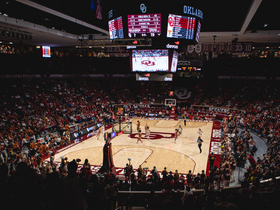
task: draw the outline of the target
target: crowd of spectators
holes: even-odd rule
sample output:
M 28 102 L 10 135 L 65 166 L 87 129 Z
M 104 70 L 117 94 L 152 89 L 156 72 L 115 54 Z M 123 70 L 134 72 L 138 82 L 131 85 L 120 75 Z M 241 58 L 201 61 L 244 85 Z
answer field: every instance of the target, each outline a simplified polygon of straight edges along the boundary
M 209 94 L 204 90 L 199 93 L 204 92 L 203 97 L 208 105 L 222 106 L 223 103 L 217 104 L 216 99 L 225 94 L 228 101 L 227 107 L 239 108 L 240 111 L 233 110 L 228 113 L 228 118 L 223 119 L 221 132 L 222 154 L 222 161 L 218 167 L 211 168 L 210 175 L 206 176 L 204 172 L 194 175 L 192 173 L 182 176 L 176 172 L 169 172 L 165 170 L 160 173 L 154 168 L 151 176 L 147 177 L 144 169 L 138 168 L 136 173 L 127 167 L 126 181 L 119 180 L 109 171 L 102 174 L 91 175 L 88 160 L 84 163 L 83 168 L 79 174 L 76 173 L 78 161 L 62 160 L 61 165 L 56 165 L 50 152 L 54 148 L 65 145 L 70 143 L 70 125 L 86 126 L 93 122 L 104 122 L 113 118 L 110 94 L 119 95 L 121 99 L 117 102 L 125 103 L 131 100 L 129 95 L 122 95 L 118 89 L 127 87 L 113 82 L 109 88 L 113 91 L 107 93 L 98 82 L 89 80 L 54 80 L 50 79 L 41 81 L 21 80 L 6 81 L 1 84 L 2 96 L 0 100 L 1 104 L 1 122 L 0 127 L 1 153 L 0 158 L 1 166 L 1 196 L 4 192 L 3 208 L 16 209 L 20 207 L 24 209 L 65 209 L 76 206 L 84 210 L 87 205 L 91 209 L 100 209 L 109 207 L 116 204 L 117 191 L 134 190 L 138 191 L 145 190 L 151 191 L 160 190 L 164 192 L 160 197 L 156 195 L 147 200 L 147 205 L 164 208 L 170 205 L 176 205 L 178 209 L 193 205 L 194 209 L 217 207 L 221 199 L 222 204 L 228 200 L 242 210 L 240 199 L 248 198 L 249 201 L 255 201 L 259 196 L 264 200 L 273 202 L 274 190 L 279 189 L 279 184 L 275 178 L 280 175 L 279 136 L 279 91 L 278 86 L 259 84 L 259 89 L 255 89 L 254 97 L 249 97 L 253 87 L 245 86 L 239 87 L 237 93 L 244 93 L 242 97 L 238 94 L 234 94 L 226 88 L 226 92 L 222 95 L 223 89 L 215 96 Z M 230 182 L 238 178 L 234 176 L 235 167 L 245 167 L 245 161 L 249 162 L 244 179 L 244 188 L 237 192 L 226 196 L 211 191 L 220 191 L 220 187 L 228 187 Z M 266 141 L 268 148 L 267 153 L 260 157 L 253 157 L 257 149 L 250 132 L 254 132 Z M 145 95 L 154 88 L 140 86 L 142 96 L 152 100 L 155 95 Z M 199 113 L 192 107 L 178 107 L 178 112 Z M 260 180 L 272 178 L 274 186 L 263 187 Z M 205 189 L 209 194 L 195 196 L 191 189 Z M 270 198 L 256 193 L 259 189 L 271 194 Z M 42 157 L 47 154 L 51 155 L 50 161 L 44 162 Z M 184 190 L 183 195 L 175 190 Z M 75 183 L 73 188 L 70 187 L 70 183 Z M 157 93 L 162 94 L 163 89 Z M 137 94 L 138 87 L 134 90 Z

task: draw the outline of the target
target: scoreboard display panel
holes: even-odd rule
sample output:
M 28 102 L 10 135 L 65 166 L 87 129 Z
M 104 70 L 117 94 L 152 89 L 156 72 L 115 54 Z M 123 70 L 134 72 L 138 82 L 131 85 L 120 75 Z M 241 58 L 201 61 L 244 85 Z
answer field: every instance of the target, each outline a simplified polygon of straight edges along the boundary
M 108 21 L 109 31 L 110 39 L 122 39 L 124 38 L 123 23 L 122 16 L 118 17 L 118 18 Z
M 169 14 L 168 18 L 167 33 L 167 38 L 171 38 L 186 39 L 190 40 L 194 39 L 195 25 L 196 19 L 193 17 L 188 17 L 179 15 Z
M 161 32 L 161 14 L 159 13 L 155 14 L 138 14 L 128 15 L 128 35 L 130 38 L 135 37 L 139 34 L 143 37 L 148 36 L 152 37 L 159 36 L 160 36 Z

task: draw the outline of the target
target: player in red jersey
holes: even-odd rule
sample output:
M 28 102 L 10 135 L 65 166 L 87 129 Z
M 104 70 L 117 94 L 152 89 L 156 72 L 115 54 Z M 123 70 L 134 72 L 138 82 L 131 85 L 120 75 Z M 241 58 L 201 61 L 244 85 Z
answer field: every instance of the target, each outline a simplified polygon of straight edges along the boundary
M 178 129 L 175 129 L 175 134 L 174 139 L 175 137 L 174 142 L 175 144 L 176 142 L 179 138 L 179 133 Z

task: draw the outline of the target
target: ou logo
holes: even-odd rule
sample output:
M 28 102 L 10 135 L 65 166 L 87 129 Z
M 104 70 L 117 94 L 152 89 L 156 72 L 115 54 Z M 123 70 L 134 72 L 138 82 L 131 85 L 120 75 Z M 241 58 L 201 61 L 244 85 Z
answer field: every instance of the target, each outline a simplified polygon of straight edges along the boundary
M 144 60 L 140 63 L 143 65 L 150 66 L 154 66 L 155 64 L 156 63 L 148 60 Z
M 151 132 L 150 135 L 150 140 L 153 140 L 167 138 L 174 138 L 175 136 L 175 134 L 173 133 L 165 133 L 155 132 Z M 138 133 L 132 133 L 134 134 L 130 134 L 130 138 L 138 138 Z M 145 137 L 145 133 L 141 133 L 142 139 L 147 139 L 149 138 Z
M 189 91 L 186 89 L 177 89 L 174 91 L 174 95 L 175 95 L 179 98 L 177 99 L 181 99 L 183 100 L 187 99 L 191 97 L 191 91 Z
M 169 17 L 168 20 L 168 21 L 169 24 L 172 28 L 174 21 L 173 17 Z
M 141 13 L 146 13 L 147 9 L 147 6 L 143 3 L 140 4 L 140 10 L 143 12 Z

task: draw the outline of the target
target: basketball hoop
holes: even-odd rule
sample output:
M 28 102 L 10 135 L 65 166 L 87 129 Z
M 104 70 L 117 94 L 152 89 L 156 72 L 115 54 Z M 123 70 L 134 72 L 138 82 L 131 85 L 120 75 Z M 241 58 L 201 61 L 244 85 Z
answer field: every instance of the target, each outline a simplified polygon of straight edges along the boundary
M 172 108 L 172 106 L 176 106 L 176 99 L 165 99 L 165 106 L 170 107 L 168 108 Z

